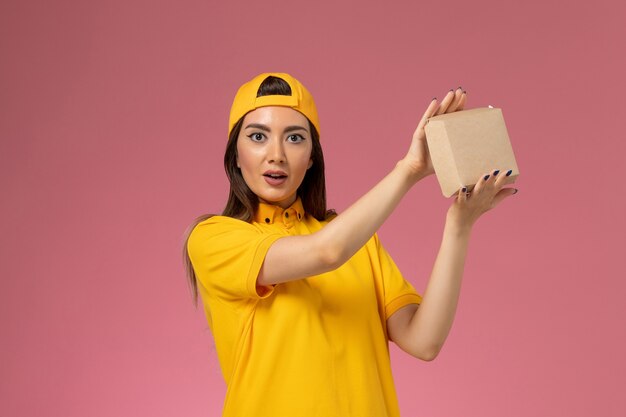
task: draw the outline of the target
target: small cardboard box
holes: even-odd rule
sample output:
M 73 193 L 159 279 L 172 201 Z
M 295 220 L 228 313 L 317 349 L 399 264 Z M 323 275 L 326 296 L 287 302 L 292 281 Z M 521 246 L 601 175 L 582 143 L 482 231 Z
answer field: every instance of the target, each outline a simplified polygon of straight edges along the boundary
M 473 187 L 481 176 L 491 172 L 496 169 L 500 169 L 502 175 L 509 170 L 513 170 L 508 182 L 514 182 L 519 173 L 505 124 L 501 109 L 488 107 L 465 110 L 431 117 L 425 126 L 425 131 L 430 154 L 436 174 L 444 196 L 450 197 L 464 186 Z

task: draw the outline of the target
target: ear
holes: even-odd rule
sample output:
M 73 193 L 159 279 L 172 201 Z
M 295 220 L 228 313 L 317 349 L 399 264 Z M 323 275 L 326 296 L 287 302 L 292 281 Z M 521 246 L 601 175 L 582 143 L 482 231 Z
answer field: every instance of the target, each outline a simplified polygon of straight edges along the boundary
M 313 166 L 313 162 L 312 158 L 310 158 L 307 168 L 307 170 L 311 168 Z
M 236 155 L 236 164 L 237 168 L 241 169 L 240 168 L 240 165 L 238 155 Z

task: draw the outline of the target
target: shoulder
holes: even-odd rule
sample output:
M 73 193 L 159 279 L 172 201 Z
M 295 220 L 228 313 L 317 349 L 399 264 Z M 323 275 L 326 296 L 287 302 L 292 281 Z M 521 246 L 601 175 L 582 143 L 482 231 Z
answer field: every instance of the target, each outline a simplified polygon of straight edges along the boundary
M 261 232 L 257 227 L 247 222 L 226 216 L 216 215 L 198 223 L 192 230 L 189 235 L 188 244 L 189 248 L 200 245 L 205 245 L 208 241 L 220 243 L 221 242 L 225 243 L 231 240 L 242 240 L 251 235 L 260 234 Z

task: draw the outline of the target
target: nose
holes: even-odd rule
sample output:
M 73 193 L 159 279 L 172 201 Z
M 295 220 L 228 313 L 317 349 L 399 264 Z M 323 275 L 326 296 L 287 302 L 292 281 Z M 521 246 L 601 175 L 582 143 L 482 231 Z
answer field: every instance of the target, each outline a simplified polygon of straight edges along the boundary
M 285 162 L 285 158 L 284 147 L 282 141 L 278 138 L 273 138 L 269 141 L 268 148 L 268 161 L 275 163 L 281 163 Z

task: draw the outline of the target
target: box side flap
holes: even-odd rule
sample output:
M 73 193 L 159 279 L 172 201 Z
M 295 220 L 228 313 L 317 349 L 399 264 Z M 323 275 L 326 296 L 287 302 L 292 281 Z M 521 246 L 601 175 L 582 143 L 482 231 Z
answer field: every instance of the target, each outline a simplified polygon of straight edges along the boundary
M 457 166 L 444 123 L 435 121 L 426 125 L 425 129 L 430 156 L 434 167 L 437 178 L 444 196 L 449 197 L 455 193 L 461 187 Z

